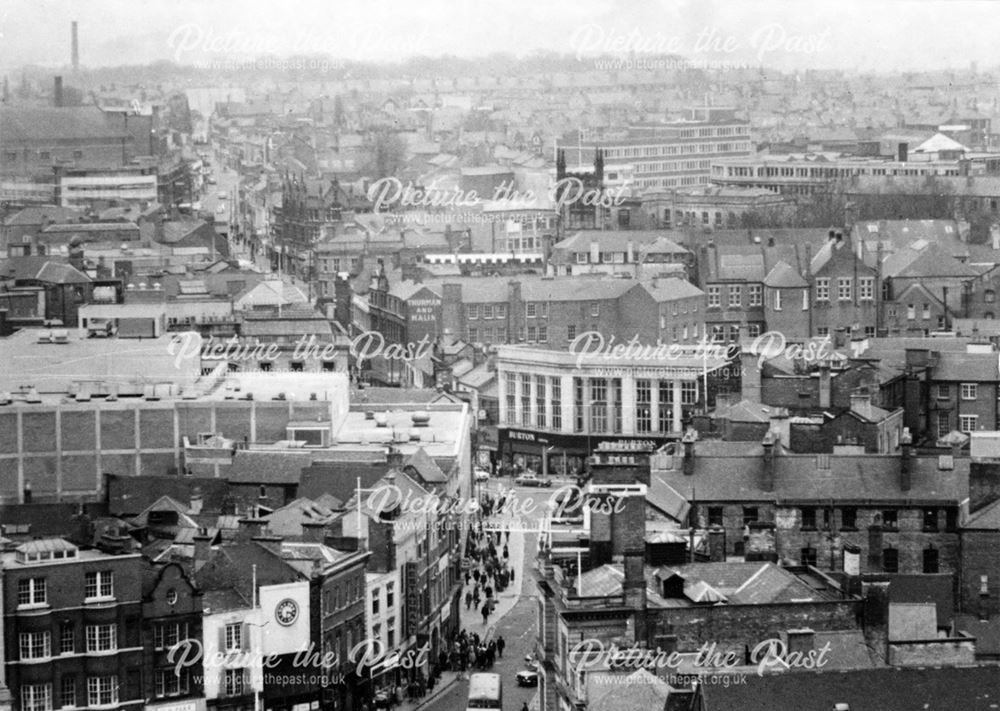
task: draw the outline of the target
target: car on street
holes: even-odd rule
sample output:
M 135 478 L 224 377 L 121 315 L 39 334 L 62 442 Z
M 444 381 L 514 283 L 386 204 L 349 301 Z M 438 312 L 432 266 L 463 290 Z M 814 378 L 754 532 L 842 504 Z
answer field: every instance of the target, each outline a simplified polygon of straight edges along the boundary
M 484 469 L 476 468 L 474 471 L 474 480 L 478 482 L 484 482 L 490 480 L 490 472 Z
M 534 670 L 522 670 L 517 673 L 515 678 L 518 686 L 525 687 L 538 687 L 538 672 Z
M 527 473 L 520 476 L 516 477 L 514 481 L 516 485 L 527 487 L 551 487 L 551 481 L 539 478 L 538 476 L 532 473 Z

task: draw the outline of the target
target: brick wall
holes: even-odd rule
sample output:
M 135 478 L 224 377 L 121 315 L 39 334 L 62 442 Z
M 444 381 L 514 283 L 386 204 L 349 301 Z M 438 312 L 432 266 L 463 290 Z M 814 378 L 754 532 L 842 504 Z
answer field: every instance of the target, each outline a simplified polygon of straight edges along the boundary
M 705 643 L 716 643 L 718 652 L 731 651 L 743 656 L 746 644 L 751 648 L 765 640 L 775 638 L 787 630 L 807 627 L 816 631 L 854 630 L 859 627 L 860 602 L 848 600 L 825 602 L 784 604 L 743 605 L 724 605 L 707 608 L 697 606 L 652 611 L 649 627 L 651 637 L 648 641 L 652 643 L 656 636 L 677 635 L 677 652 L 696 651 Z

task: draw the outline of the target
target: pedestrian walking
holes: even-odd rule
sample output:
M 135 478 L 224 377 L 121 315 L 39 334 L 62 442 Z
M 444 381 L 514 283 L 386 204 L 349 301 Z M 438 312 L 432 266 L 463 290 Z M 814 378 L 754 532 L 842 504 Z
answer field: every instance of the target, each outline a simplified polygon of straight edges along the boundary
M 483 604 L 482 611 L 483 623 L 485 627 L 489 613 L 489 609 L 490 607 L 488 602 Z
M 505 646 L 505 640 L 501 634 L 496 641 L 496 647 L 499 658 L 503 658 L 503 653 Z
M 471 609 L 472 599 L 472 593 L 467 591 L 465 595 L 465 599 L 466 607 L 467 610 Z

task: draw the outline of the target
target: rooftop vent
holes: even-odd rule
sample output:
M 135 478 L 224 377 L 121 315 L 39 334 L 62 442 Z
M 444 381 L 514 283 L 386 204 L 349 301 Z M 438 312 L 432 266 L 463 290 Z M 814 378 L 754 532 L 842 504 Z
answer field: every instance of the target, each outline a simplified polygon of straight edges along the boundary
M 383 428 L 388 427 L 388 413 L 377 413 L 374 418 L 376 423 L 376 427 Z
M 410 416 L 414 427 L 417 428 L 429 427 L 430 415 L 425 411 L 417 411 Z

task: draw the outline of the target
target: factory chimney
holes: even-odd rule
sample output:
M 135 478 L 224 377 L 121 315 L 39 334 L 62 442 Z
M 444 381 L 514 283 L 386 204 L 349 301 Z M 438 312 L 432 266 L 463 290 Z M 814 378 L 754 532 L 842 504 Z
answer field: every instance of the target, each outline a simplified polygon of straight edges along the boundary
M 71 35 L 72 69 L 75 75 L 79 70 L 79 54 L 78 31 L 78 25 L 77 21 L 72 21 L 71 26 Z

